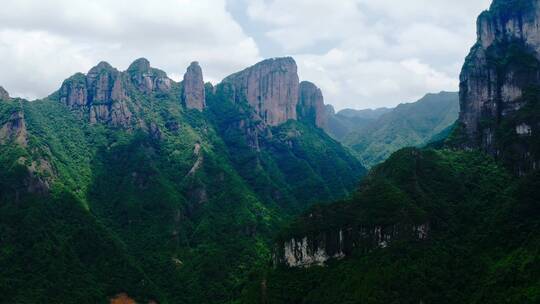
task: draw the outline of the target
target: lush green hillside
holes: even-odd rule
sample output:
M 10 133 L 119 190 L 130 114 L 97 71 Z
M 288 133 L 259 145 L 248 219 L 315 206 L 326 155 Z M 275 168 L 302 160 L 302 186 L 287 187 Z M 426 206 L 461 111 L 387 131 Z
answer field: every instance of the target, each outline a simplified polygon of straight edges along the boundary
M 426 239 L 388 238 L 389 245 L 368 247 L 354 244 L 352 253 L 342 261 L 332 260 L 325 267 L 313 266 L 307 269 L 279 267 L 261 274 L 260 280 L 264 282 L 264 290 L 255 285 L 246 296 L 246 303 L 252 303 L 263 295 L 265 303 L 535 303 L 540 301 L 540 239 L 535 232 L 539 227 L 540 175 L 536 173 L 518 180 L 492 160 L 477 152 L 467 152 L 405 149 L 396 153 L 382 165 L 375 167 L 352 198 L 333 205 L 316 207 L 292 223 L 281 235 L 279 239 L 307 236 L 312 243 L 324 231 L 344 231 L 374 225 L 383 230 L 429 223 L 429 228 Z
M 273 233 L 283 221 L 314 203 L 331 201 L 349 195 L 365 170 L 356 159 L 339 144 L 315 126 L 292 121 L 265 129 L 256 139 L 261 143 L 254 148 L 244 127 L 234 123 L 259 124 L 247 102 L 234 102 L 209 89 L 205 111 L 186 108 L 182 101 L 183 83 L 172 83 L 163 72 L 145 66 L 147 61 L 140 59 L 124 74 L 103 62 L 86 75 L 78 74 L 66 81 L 60 90 L 47 99 L 32 102 L 16 99 L 0 100 L 0 279 L 1 302 L 20 303 L 102 303 L 118 293 L 125 293 L 143 303 L 153 299 L 161 303 L 230 303 L 237 299 L 249 280 L 248 275 L 269 260 Z M 93 77 L 102 77 L 98 85 L 92 85 Z
M 365 124 L 360 128 L 344 136 L 342 142 L 353 150 L 363 163 L 370 167 L 383 161 L 400 148 L 411 146 L 420 146 L 426 144 L 433 137 L 454 123 L 458 117 L 459 107 L 458 93 L 442 92 L 438 94 L 429 94 L 415 103 L 401 104 L 390 112 L 382 115 L 376 120 Z

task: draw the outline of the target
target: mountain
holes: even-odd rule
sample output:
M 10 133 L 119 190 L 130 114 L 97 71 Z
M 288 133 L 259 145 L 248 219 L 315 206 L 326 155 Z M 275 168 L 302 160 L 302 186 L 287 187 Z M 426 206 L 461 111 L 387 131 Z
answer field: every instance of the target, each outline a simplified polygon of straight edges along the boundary
M 342 141 L 345 145 L 351 147 L 364 164 L 372 166 L 383 161 L 396 151 L 407 146 L 420 146 L 426 144 L 433 137 L 452 125 L 457 120 L 459 109 L 458 93 L 442 92 L 437 94 L 428 94 L 415 103 L 403 104 L 382 115 L 376 120 L 366 124 L 366 126 L 345 136 Z
M 328 105 L 326 110 L 327 114 L 327 121 L 326 126 L 324 129 L 334 138 L 341 141 L 349 134 L 360 131 L 374 122 L 382 115 L 391 111 L 389 108 L 369 109 L 363 110 L 345 109 L 336 113 L 332 106 Z
M 461 139 L 460 146 L 467 148 L 479 148 L 509 164 L 513 165 L 516 172 L 524 174 L 539 167 L 540 161 L 538 134 L 539 130 L 540 108 L 538 101 L 540 97 L 540 40 L 538 31 L 540 6 L 538 1 L 515 0 L 511 1 L 495 0 L 489 11 L 484 12 L 478 19 L 478 40 L 468 56 L 462 70 L 460 80 L 460 97 L 462 110 L 459 117 L 460 134 L 455 136 Z
M 258 275 L 265 288 L 262 292 L 259 285 L 251 287 L 251 293 L 246 294 L 245 303 L 252 303 L 263 295 L 267 303 L 465 303 L 536 303 L 540 296 L 539 254 L 540 240 L 534 231 L 539 228 L 538 208 L 540 174 L 536 174 L 518 180 L 487 156 L 475 151 L 465 152 L 459 151 L 406 148 L 395 153 L 384 163 L 374 168 L 353 197 L 327 206 L 316 206 L 295 220 L 277 236 L 273 267 Z
M 327 205 L 316 205 L 289 223 L 275 239 L 271 266 L 259 272 L 257 280 L 244 295 L 244 303 L 425 303 L 536 303 L 540 301 L 540 238 L 537 233 L 540 226 L 540 173 L 535 165 L 538 136 L 535 131 L 540 121 L 535 115 L 539 97 L 534 95 L 536 76 L 540 71 L 531 55 L 540 36 L 540 2 L 536 0 L 496 1 L 478 19 L 478 41 L 465 62 L 461 78 L 459 122 L 442 143 L 422 148 L 406 148 L 394 153 L 384 162 L 374 167 L 352 197 Z
M 365 168 L 350 153 L 317 126 L 322 93 L 312 86 L 305 87 L 298 80 L 296 64 L 292 58 L 279 58 L 268 60 L 226 78 L 215 86 L 205 84 L 201 67 L 196 61 L 188 67 L 182 82 L 176 82 L 143 58 L 132 63 L 126 71 L 120 71 L 105 62 L 100 63 L 85 74 L 79 73 L 65 80 L 60 89 L 44 99 L 31 102 L 2 93 L 0 104 L 0 223 L 0 292 L 4 303 L 102 303 L 108 300 L 167 303 L 229 303 L 240 297 L 253 271 L 266 263 L 270 256 L 273 232 L 289 218 L 315 203 L 328 202 L 348 196 L 365 173 Z

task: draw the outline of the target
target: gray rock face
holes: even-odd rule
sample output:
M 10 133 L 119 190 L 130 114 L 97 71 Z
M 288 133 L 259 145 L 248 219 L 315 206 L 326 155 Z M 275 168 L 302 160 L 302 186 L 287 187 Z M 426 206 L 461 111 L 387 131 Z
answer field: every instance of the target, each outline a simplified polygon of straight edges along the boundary
M 230 83 L 233 89 L 236 102 L 247 101 L 264 122 L 269 125 L 274 126 L 278 125 L 290 119 L 297 120 L 297 108 L 299 93 L 299 80 L 295 61 L 291 58 L 277 58 L 265 60 L 257 64 L 242 71 L 232 75 L 223 80 L 223 83 Z
M 198 63 L 199 62 L 192 62 L 184 75 L 183 84 L 183 89 L 182 98 L 186 108 L 191 109 L 196 109 L 201 111 L 205 108 L 206 104 L 205 99 L 205 87 L 203 77 L 202 70 Z
M 10 97 L 8 93 L 4 88 L 0 86 L 0 100 L 9 100 L 10 98 Z
M 168 78 L 166 73 L 158 69 L 152 68 L 149 61 L 144 58 L 140 58 L 133 62 L 129 67 L 127 71 L 131 81 L 136 88 L 140 91 L 144 93 L 149 94 L 153 92 L 167 92 L 171 89 L 172 81 Z
M 59 92 L 60 96 L 60 101 L 70 108 L 82 110 L 88 113 L 90 122 L 95 123 L 99 122 L 108 123 L 114 126 L 128 127 L 131 123 L 132 114 L 127 105 L 129 98 L 125 88 L 126 80 L 124 74 L 115 69 L 106 62 L 102 62 L 90 70 L 87 75 L 79 73 L 71 77 L 64 82 Z
M 273 257 L 275 265 L 281 264 L 290 267 L 309 267 L 317 265 L 321 266 L 331 259 L 341 259 L 351 255 L 355 252 L 368 252 L 377 248 L 385 248 L 391 245 L 393 241 L 406 239 L 423 240 L 428 238 L 430 227 L 428 223 L 424 224 L 411 226 L 407 225 L 399 226 L 398 225 L 386 227 L 379 226 L 369 227 L 360 227 L 341 229 L 325 232 L 315 236 L 305 236 L 301 238 L 292 238 L 279 245 Z
M 516 115 L 527 103 L 524 93 L 528 88 L 540 87 L 540 0 L 527 0 L 519 1 L 519 6 L 503 0 L 495 0 L 489 11 L 482 13 L 478 19 L 478 41 L 467 58 L 460 77 L 460 103 L 461 109 L 459 121 L 463 125 L 467 141 L 463 144 L 467 148 L 480 148 L 494 156 L 503 158 L 507 157 L 502 151 L 501 146 L 511 144 L 505 143 L 497 135 L 497 131 L 505 121 L 516 126 L 526 123 L 532 126 L 531 134 L 535 134 L 539 121 L 516 121 Z M 527 147 L 520 147 L 517 142 L 513 153 L 517 153 L 519 171 L 526 170 L 534 167 L 538 160 L 530 154 Z
M 300 83 L 299 90 L 299 100 L 297 108 L 297 114 L 299 120 L 304 120 L 315 125 L 320 128 L 325 128 L 327 123 L 327 110 L 324 104 L 324 99 L 321 90 L 311 82 L 304 81 Z
M 5 144 L 9 142 L 13 142 L 21 146 L 26 147 L 28 140 L 28 134 L 25 121 L 23 112 L 22 111 L 15 111 L 4 125 L 0 127 L 0 144 Z

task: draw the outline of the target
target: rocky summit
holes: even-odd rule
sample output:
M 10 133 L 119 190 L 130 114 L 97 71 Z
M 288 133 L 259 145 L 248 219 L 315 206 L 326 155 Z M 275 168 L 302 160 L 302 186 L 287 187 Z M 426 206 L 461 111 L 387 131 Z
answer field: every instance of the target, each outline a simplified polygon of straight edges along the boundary
M 188 109 L 196 109 L 202 111 L 205 107 L 205 90 L 202 70 L 198 62 L 192 62 L 184 75 L 183 82 L 183 89 L 182 98 L 185 105 Z
M 327 114 L 327 110 L 325 106 L 324 101 L 323 95 L 321 91 L 316 85 L 312 83 L 307 81 L 300 82 L 299 91 L 299 100 L 297 108 L 298 119 L 302 120 L 303 119 L 323 129 L 326 128 L 327 123 L 328 119 Z
M 232 84 L 236 101 L 245 100 L 254 108 L 256 112 L 268 125 L 275 126 L 285 122 L 290 119 L 296 120 L 297 116 L 296 107 L 298 103 L 299 91 L 299 81 L 296 62 L 291 57 L 279 58 L 265 60 L 257 64 L 242 71 L 225 78 L 222 82 Z
M 518 159 L 514 164 L 515 170 L 521 173 L 539 167 L 540 155 L 528 151 L 531 137 L 540 130 L 540 119 L 535 99 L 539 96 L 540 82 L 540 0 L 523 0 L 515 1 L 495 0 L 489 10 L 480 15 L 477 22 L 477 41 L 467 58 L 460 77 L 460 99 L 461 109 L 459 121 L 462 125 L 466 139 L 462 144 L 469 148 L 481 148 L 492 155 L 505 160 Z M 507 134 L 500 130 L 509 128 L 515 130 Z
M 168 78 L 166 73 L 158 69 L 152 68 L 149 61 L 145 58 L 141 58 L 136 60 L 131 64 L 126 72 L 129 75 L 132 82 L 140 91 L 144 93 L 161 92 L 168 92 L 171 88 L 172 80 Z

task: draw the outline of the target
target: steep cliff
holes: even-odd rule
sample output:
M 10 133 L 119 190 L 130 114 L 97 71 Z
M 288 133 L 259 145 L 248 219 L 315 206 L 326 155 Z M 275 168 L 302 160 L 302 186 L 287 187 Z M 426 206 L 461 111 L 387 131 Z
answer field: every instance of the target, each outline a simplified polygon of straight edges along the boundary
M 416 225 L 392 225 L 384 227 L 376 225 L 374 226 L 349 226 L 316 234 L 307 235 L 303 237 L 294 237 L 283 242 L 278 245 L 274 254 L 274 265 L 285 265 L 289 267 L 309 267 L 317 265 L 322 266 L 331 259 L 341 259 L 346 257 L 350 257 L 355 253 L 368 253 L 378 248 L 385 248 L 391 245 L 394 241 L 415 240 L 421 241 L 428 239 L 429 227 L 428 223 Z
M 299 91 L 299 101 L 297 107 L 297 111 L 298 119 L 303 120 L 320 128 L 324 129 L 327 125 L 328 118 L 327 114 L 327 110 L 325 106 L 324 101 L 323 95 L 321 91 L 316 85 L 312 83 L 307 81 L 300 82 Z
M 205 87 L 203 77 L 202 70 L 198 63 L 199 62 L 192 62 L 184 75 L 183 84 L 182 99 L 187 109 L 196 109 L 201 111 L 205 108 L 206 104 L 205 91 Z
M 141 58 L 134 61 L 129 67 L 126 71 L 135 87 L 139 90 L 144 93 L 149 94 L 153 92 L 167 92 L 171 89 L 172 81 L 168 78 L 166 73 L 158 69 L 152 68 L 149 61 L 145 58 Z
M 109 64 L 105 62 L 101 62 L 90 70 L 87 75 L 79 73 L 66 80 L 62 85 L 59 92 L 59 98 L 62 103 L 73 109 L 80 110 L 84 115 L 88 115 L 88 119 L 92 123 L 102 122 L 115 126 L 129 127 L 132 123 L 132 113 L 128 105 L 130 99 L 126 90 L 127 79 L 125 74 L 118 71 Z
M 459 121 L 465 138 L 459 145 L 469 148 L 480 148 L 492 155 L 503 160 L 519 174 L 524 173 L 539 167 L 538 140 L 540 117 L 539 110 L 540 90 L 540 2 L 536 0 L 521 0 L 509 1 L 497 0 L 492 4 L 491 8 L 480 15 L 477 22 L 478 41 L 467 58 L 460 77 L 460 99 L 461 109 Z
M 291 57 L 279 58 L 265 60 L 255 65 L 224 79 L 222 83 L 230 83 L 233 91 L 234 97 L 237 102 L 247 101 L 263 121 L 269 125 L 276 126 L 290 119 L 297 120 L 297 108 L 299 93 L 299 81 L 296 63 Z

